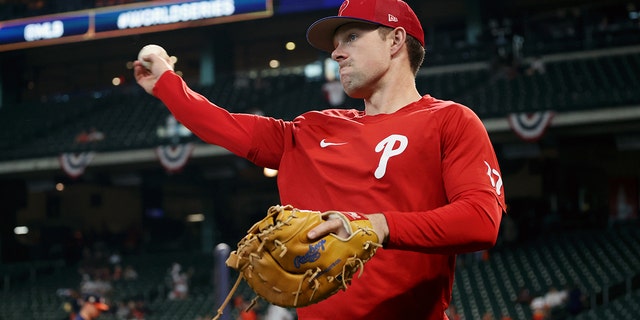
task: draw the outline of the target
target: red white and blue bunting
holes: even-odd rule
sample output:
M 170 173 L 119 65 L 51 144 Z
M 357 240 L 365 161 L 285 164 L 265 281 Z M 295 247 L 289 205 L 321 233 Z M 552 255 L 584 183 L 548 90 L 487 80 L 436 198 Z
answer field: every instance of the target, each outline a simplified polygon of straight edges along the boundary
M 194 149 L 194 145 L 192 143 L 183 144 L 166 146 L 160 146 L 156 147 L 155 152 L 160 162 L 164 168 L 167 172 L 172 173 L 179 172 L 185 166 L 189 159 Z
M 522 139 L 530 142 L 534 142 L 540 139 L 544 134 L 551 123 L 555 113 L 552 111 L 540 111 L 542 112 L 528 113 L 515 113 L 509 114 L 508 119 L 509 124 L 513 131 Z
M 74 153 L 63 153 L 58 157 L 60 165 L 64 172 L 70 177 L 74 179 L 82 175 L 87 167 L 91 162 L 95 156 L 95 152 L 83 152 L 78 154 Z

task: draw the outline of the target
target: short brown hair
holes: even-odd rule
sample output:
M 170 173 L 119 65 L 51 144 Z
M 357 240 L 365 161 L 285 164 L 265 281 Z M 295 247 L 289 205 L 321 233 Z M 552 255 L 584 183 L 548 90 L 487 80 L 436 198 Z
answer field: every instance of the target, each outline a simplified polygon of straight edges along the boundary
M 405 42 L 407 47 L 411 70 L 413 71 L 416 76 L 419 69 L 423 63 L 425 58 L 425 54 L 426 50 L 417 39 L 407 33 L 407 38 Z M 380 36 L 384 39 L 393 29 L 389 27 L 384 26 L 380 26 L 378 29 Z

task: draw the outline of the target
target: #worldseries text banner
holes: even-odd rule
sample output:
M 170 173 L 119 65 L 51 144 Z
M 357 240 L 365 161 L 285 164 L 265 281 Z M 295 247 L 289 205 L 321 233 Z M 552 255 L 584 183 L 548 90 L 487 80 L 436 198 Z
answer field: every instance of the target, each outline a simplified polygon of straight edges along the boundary
M 152 1 L 120 6 L 110 7 L 0 22 L 0 52 L 31 47 L 41 46 L 119 36 L 162 31 L 224 23 L 234 21 L 268 17 L 273 15 L 272 0 L 200 0 L 198 1 Z

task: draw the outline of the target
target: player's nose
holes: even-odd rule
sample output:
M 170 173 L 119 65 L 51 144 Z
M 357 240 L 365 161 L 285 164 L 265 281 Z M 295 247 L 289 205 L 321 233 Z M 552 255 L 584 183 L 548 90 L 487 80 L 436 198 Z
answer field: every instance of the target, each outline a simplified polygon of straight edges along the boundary
M 346 53 L 342 50 L 340 44 L 336 45 L 334 49 L 331 53 L 331 58 L 336 61 L 339 62 L 345 59 L 346 57 Z

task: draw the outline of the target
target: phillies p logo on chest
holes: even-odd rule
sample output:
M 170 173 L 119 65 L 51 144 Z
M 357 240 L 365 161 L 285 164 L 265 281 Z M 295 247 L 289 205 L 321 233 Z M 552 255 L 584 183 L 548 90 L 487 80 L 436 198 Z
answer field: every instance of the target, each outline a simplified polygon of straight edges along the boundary
M 404 152 L 408 144 L 408 139 L 406 136 L 395 134 L 393 134 L 379 142 L 375 148 L 375 153 L 382 153 L 377 167 L 374 173 L 375 178 L 380 179 L 385 175 L 388 163 L 390 158 L 401 154 Z

